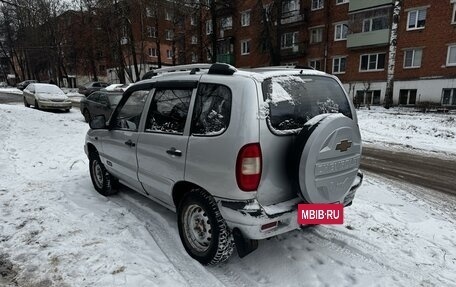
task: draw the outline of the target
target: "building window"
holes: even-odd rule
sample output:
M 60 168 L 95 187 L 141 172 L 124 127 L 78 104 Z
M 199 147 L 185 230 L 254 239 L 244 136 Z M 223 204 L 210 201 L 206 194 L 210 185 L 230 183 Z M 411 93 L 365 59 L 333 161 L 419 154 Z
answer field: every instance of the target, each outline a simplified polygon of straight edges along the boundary
M 213 28 L 212 25 L 212 20 L 208 20 L 207 22 L 206 20 L 206 34 L 209 35 L 213 33 L 212 28 Z
M 379 30 L 388 29 L 388 17 L 386 16 L 383 16 L 379 17 L 364 19 L 363 22 L 363 32 L 367 32 Z
M 320 59 L 317 59 L 313 60 L 309 60 L 308 65 L 317 70 L 321 70 L 321 61 Z
M 333 74 L 338 74 L 345 73 L 346 69 L 346 57 L 338 57 L 333 59 Z
M 167 53 L 167 57 L 168 59 L 172 59 L 173 55 L 172 50 L 167 50 L 166 53 Z
M 453 3 L 453 6 L 452 19 L 451 23 L 454 24 L 456 24 L 456 3 Z
M 165 32 L 165 36 L 166 40 L 173 40 L 173 31 L 171 30 L 166 30 Z
M 250 25 L 250 9 L 249 11 L 245 11 L 241 13 L 241 25 L 242 27 L 246 27 Z
M 250 54 L 250 40 L 245 40 L 241 41 L 241 55 L 246 55 Z
M 443 89 L 442 93 L 442 97 L 441 104 L 446 106 L 451 105 L 456 105 L 456 89 Z
M 286 33 L 282 34 L 281 39 L 281 49 L 285 49 L 294 47 L 297 44 L 298 32 L 292 32 L 290 33 Z
M 171 12 L 167 11 L 165 11 L 165 20 L 171 21 L 172 19 L 173 21 L 173 14 Z
M 198 55 L 196 53 L 192 52 L 191 56 L 191 60 L 193 64 L 194 63 L 198 62 Z
M 198 39 L 197 36 L 193 35 L 191 38 L 191 44 L 197 44 L 198 43 Z
M 447 66 L 456 66 L 456 45 L 453 45 L 448 47 L 447 58 Z
M 335 41 L 345 40 L 347 39 L 348 29 L 348 25 L 344 23 L 342 24 L 336 24 L 335 27 Z
M 371 54 L 361 55 L 360 58 L 360 71 L 376 71 L 383 70 L 385 66 L 385 58 L 386 54 L 384 53 L 380 53 L 378 54 Z
M 324 0 L 312 0 L 311 10 L 316 10 L 324 8 Z
M 318 43 L 322 42 L 323 32 L 323 28 L 314 28 L 316 29 L 311 29 L 310 32 L 311 36 L 310 37 L 310 43 Z
M 336 0 L 336 3 L 337 5 L 342 4 L 349 3 L 349 0 Z
M 427 13 L 426 9 L 420 9 L 418 10 L 409 11 L 408 13 L 407 30 L 422 29 L 425 27 L 426 13 Z
M 190 25 L 192 26 L 196 26 L 197 24 L 196 17 L 195 15 L 191 15 L 190 20 Z
M 379 90 L 370 90 L 366 91 L 362 90 L 358 90 L 356 93 L 356 100 L 355 100 L 358 105 L 380 105 L 381 103 L 381 91 Z
M 207 61 L 211 61 L 212 55 L 212 49 L 211 47 L 207 47 Z
M 156 57 L 158 56 L 157 49 L 155 48 L 150 48 L 149 47 L 148 52 L 149 57 Z
M 221 19 L 221 29 L 225 30 L 232 29 L 232 24 L 233 26 L 232 20 L 232 16 L 228 16 L 230 17 L 225 17 Z
M 147 36 L 152 38 L 156 38 L 156 29 L 155 27 L 147 26 Z
M 297 1 L 298 0 L 283 0 L 282 3 L 282 14 L 291 13 L 289 12 L 297 11 L 299 8 Z
M 421 67 L 422 51 L 422 49 L 413 49 L 409 50 L 406 50 L 404 53 L 404 68 L 417 68 Z
M 399 105 L 414 105 L 416 104 L 416 100 L 417 90 L 415 89 L 401 89 L 399 95 Z
M 154 14 L 151 8 L 147 7 L 146 10 L 146 16 L 149 17 L 153 17 L 154 15 Z

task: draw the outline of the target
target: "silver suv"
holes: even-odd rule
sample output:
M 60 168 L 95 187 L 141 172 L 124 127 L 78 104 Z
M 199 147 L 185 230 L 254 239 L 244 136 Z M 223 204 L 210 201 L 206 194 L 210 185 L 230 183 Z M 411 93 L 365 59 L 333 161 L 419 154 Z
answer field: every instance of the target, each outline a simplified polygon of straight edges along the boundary
M 86 138 L 85 151 L 90 161 L 90 175 L 96 190 L 106 196 L 115 193 L 119 182 L 152 199 L 177 213 L 178 227 L 182 242 L 189 255 L 203 264 L 213 264 L 227 260 L 236 246 L 239 256 L 243 257 L 257 248 L 258 241 L 299 228 L 297 221 L 297 204 L 302 203 L 343 203 L 346 207 L 352 203 L 356 189 L 362 184 L 362 174 L 358 171 L 361 152 L 361 139 L 354 108 L 338 79 L 330 75 L 309 69 L 292 69 L 273 67 L 248 70 L 239 70 L 227 64 L 197 64 L 160 69 L 152 79 L 139 82 L 129 88 L 108 121 L 103 116 L 93 117 Z

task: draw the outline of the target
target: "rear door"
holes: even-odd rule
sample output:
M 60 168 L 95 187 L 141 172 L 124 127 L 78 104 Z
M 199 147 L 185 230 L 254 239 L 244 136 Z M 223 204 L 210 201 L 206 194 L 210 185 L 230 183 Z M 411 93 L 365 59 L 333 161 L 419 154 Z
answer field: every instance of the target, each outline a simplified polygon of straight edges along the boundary
M 144 132 L 140 133 L 139 137 L 137 150 L 138 164 L 138 177 L 149 196 L 171 207 L 173 206 L 172 195 L 172 188 L 175 183 L 184 179 L 185 164 L 190 123 L 189 109 L 192 96 L 196 92 L 197 81 L 182 81 L 178 82 L 160 83 L 156 86 L 145 123 Z
M 138 182 L 137 171 L 137 165 L 136 152 L 138 135 L 141 119 L 147 98 L 150 92 L 150 89 L 132 91 L 125 95 L 125 99 L 122 100 L 118 108 L 109 123 L 110 129 L 103 138 L 103 150 L 102 159 L 105 166 L 111 173 L 122 181 L 127 185 L 139 191 L 142 191 L 142 185 Z

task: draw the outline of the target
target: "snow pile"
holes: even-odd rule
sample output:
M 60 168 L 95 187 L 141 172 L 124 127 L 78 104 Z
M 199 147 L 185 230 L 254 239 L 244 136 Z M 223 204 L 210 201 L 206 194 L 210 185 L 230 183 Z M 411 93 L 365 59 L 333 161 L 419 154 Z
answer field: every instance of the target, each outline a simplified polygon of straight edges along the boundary
M 317 226 L 295 231 L 261 242 L 258 250 L 243 259 L 234 256 L 225 264 L 213 267 L 203 267 L 186 254 L 179 240 L 175 214 L 161 207 L 137 193 L 124 189 L 119 195 L 108 198 L 98 195 L 92 186 L 88 172 L 88 161 L 83 151 L 84 137 L 88 128 L 79 112 L 61 113 L 44 112 L 19 106 L 0 105 L 0 211 L 0 269 L 6 270 L 6 275 L 0 276 L 0 287 L 8 284 L 12 278 L 21 286 L 344 286 L 450 286 L 456 282 L 456 199 L 444 196 L 435 202 L 435 194 L 409 186 L 401 186 L 367 175 L 364 185 L 359 189 L 353 205 L 346 209 L 345 224 L 341 226 Z
M 0 93 L 11 94 L 23 95 L 23 92 L 20 90 L 16 88 L 0 88 Z
M 400 149 L 412 149 L 418 151 L 429 153 L 437 153 L 456 156 L 456 114 L 419 113 L 407 108 L 393 108 L 388 110 L 381 107 L 372 107 L 371 111 L 364 109 L 358 110 L 357 113 L 363 141 L 367 145 L 396 147 Z

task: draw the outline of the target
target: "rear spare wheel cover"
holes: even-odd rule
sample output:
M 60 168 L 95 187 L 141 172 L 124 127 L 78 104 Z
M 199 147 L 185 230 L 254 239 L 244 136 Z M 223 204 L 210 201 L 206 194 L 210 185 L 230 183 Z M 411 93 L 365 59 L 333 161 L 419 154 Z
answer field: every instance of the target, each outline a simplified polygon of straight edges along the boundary
M 298 172 L 300 193 L 305 200 L 309 203 L 329 203 L 342 202 L 345 196 L 356 178 L 359 167 L 361 154 L 361 138 L 358 126 L 353 120 L 341 114 L 323 114 L 315 117 L 305 124 L 303 131 L 313 130 L 309 133 L 304 132 L 307 139 L 298 154 L 299 158 L 299 168 Z

